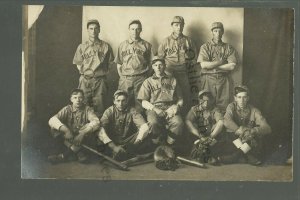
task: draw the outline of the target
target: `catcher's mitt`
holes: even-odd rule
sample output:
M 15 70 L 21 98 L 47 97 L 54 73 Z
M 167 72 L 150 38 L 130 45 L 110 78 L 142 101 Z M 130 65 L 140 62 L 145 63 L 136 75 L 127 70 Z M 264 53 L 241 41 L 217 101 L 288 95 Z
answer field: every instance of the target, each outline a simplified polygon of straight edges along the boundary
M 208 137 L 202 137 L 202 138 L 196 141 L 195 142 L 191 152 L 191 158 L 199 162 L 203 163 L 207 163 L 209 158 L 210 158 L 211 154 L 210 147 L 211 146 L 216 143 L 216 140 L 214 138 Z
M 178 168 L 178 162 L 177 162 L 174 150 L 170 147 L 163 145 L 158 147 L 157 147 L 154 153 L 154 157 L 155 165 L 158 169 L 163 170 L 171 170 L 173 171 Z

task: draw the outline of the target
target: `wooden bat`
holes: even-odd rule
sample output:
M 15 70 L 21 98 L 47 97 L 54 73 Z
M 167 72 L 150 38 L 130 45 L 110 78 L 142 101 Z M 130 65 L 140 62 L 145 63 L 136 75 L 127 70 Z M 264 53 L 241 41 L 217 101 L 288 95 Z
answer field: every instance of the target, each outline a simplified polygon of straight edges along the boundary
M 81 146 L 86 149 L 102 157 L 112 163 L 119 167 L 121 169 L 125 171 L 128 171 L 129 170 L 127 165 L 124 164 L 111 158 L 100 152 L 97 152 L 99 151 L 93 149 L 86 145 L 82 144 Z
M 150 153 L 143 154 L 141 155 L 137 155 L 137 156 L 122 162 L 122 164 L 124 164 L 128 166 L 132 166 L 140 164 L 144 164 L 143 160 L 144 161 L 148 160 L 147 161 L 146 163 L 153 162 L 153 155 L 154 153 L 152 152 Z M 150 161 L 150 157 L 152 158 Z
M 179 156 L 178 156 L 175 158 L 185 164 L 198 167 L 202 168 L 206 168 L 205 164 L 197 162 L 197 161 L 190 160 Z

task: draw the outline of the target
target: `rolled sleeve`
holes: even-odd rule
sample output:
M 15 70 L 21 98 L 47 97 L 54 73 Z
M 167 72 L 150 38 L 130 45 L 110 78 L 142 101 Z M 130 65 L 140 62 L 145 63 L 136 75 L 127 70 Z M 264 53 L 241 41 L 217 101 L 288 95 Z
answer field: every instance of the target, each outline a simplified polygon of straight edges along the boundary
M 201 46 L 198 57 L 197 62 L 202 63 L 200 62 L 205 62 L 210 61 L 208 52 L 207 45 L 205 44 Z
M 116 58 L 115 56 L 114 62 L 121 65 L 123 64 L 123 58 L 121 54 L 122 50 L 121 52 L 122 45 L 123 44 L 121 44 L 118 49 L 117 51 Z
M 257 109 L 256 108 L 254 112 L 255 124 L 258 126 L 253 128 L 256 134 L 263 135 L 270 134 L 271 132 L 271 128 L 264 117 L 262 116 L 261 112 Z
M 48 123 L 51 128 L 52 129 L 59 130 L 60 127 L 64 125 L 57 117 L 58 116 L 55 116 L 51 117 Z
M 145 80 L 142 85 L 139 91 L 137 98 L 139 100 L 145 100 L 149 101 L 151 97 L 150 94 L 151 93 L 150 89 L 150 85 L 148 80 Z
M 195 107 L 191 108 L 186 117 L 186 120 L 191 121 L 189 122 L 195 123 L 196 119 L 196 114 L 194 108 Z
M 231 46 L 229 48 L 229 54 L 227 58 L 227 62 L 229 63 L 233 63 L 237 64 L 238 62 L 238 54 L 236 50 Z
M 100 121 L 94 112 L 92 108 L 88 108 L 88 112 L 87 110 L 88 114 L 87 112 L 89 123 L 86 125 L 89 127 L 91 132 L 93 132 L 97 130 L 98 128 L 99 130 L 100 125 Z
M 108 136 L 106 133 L 106 132 L 104 128 L 100 128 L 98 135 L 98 138 L 105 144 L 107 144 L 111 142 L 112 141 Z
M 83 63 L 83 59 L 84 61 L 82 54 L 82 52 L 81 45 L 79 45 L 75 53 L 73 60 L 73 64 L 80 65 L 84 64 Z
M 233 117 L 234 105 L 232 103 L 227 106 L 226 112 L 224 116 L 224 124 L 228 131 L 230 132 L 234 132 L 240 127 L 234 122 Z

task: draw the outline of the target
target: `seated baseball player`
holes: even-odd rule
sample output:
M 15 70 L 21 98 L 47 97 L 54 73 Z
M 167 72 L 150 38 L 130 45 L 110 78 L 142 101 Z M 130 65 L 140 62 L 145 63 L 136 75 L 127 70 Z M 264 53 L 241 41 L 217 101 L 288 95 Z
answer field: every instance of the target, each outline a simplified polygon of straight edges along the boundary
M 173 76 L 166 75 L 165 70 L 165 60 L 155 55 L 152 60 L 152 67 L 154 71 L 154 74 L 143 82 L 142 86 L 139 91 L 138 97 L 137 98 L 142 101 L 142 105 L 146 110 L 147 120 L 150 126 L 152 134 L 152 138 L 158 143 L 166 144 L 166 143 L 174 147 L 176 138 L 181 135 L 183 131 L 184 123 L 180 115 L 179 116 L 179 111 L 183 104 L 182 94 L 176 80 Z M 168 131 L 165 130 L 166 126 L 167 126 Z
M 216 164 L 217 160 L 213 157 L 215 157 L 213 150 L 217 141 L 215 138 L 220 134 L 223 128 L 223 116 L 218 108 L 214 105 L 212 93 L 207 90 L 201 90 L 198 95 L 199 100 L 199 104 L 192 107 L 188 113 L 186 117 L 186 124 L 189 131 L 193 136 L 194 145 L 191 154 L 191 158 L 201 162 L 207 163 L 208 162 L 212 164 Z
M 224 124 L 227 130 L 227 137 L 231 146 L 232 147 L 228 146 L 228 148 L 234 148 L 234 152 L 226 156 L 220 157 L 221 162 L 226 163 L 233 163 L 237 161 L 241 156 L 245 158 L 248 163 L 252 165 L 259 165 L 262 163 L 260 158 L 261 154 L 262 144 L 262 138 L 267 135 L 271 133 L 271 128 L 259 110 L 253 106 L 248 103 L 249 99 L 249 91 L 247 87 L 242 85 L 234 88 L 234 102 L 230 103 L 227 108 L 224 117 Z
M 71 93 L 70 100 L 71 104 L 66 106 L 60 110 L 57 114 L 50 118 L 49 123 L 51 130 L 52 136 L 55 138 L 61 139 L 62 143 L 67 147 L 66 151 L 59 154 L 55 155 L 48 156 L 48 160 L 52 163 L 57 163 L 72 159 L 77 157 L 79 162 L 85 163 L 89 160 L 86 155 L 81 148 L 81 143 L 88 143 L 96 140 L 96 136 L 95 132 L 99 129 L 100 122 L 94 111 L 91 107 L 87 106 L 83 103 L 84 99 L 84 92 L 80 89 L 74 89 Z
M 114 94 L 114 105 L 106 109 L 101 119 L 101 125 L 98 137 L 103 143 L 109 147 L 107 153 L 112 155 L 114 159 L 119 160 L 124 160 L 139 154 L 148 153 L 146 152 L 154 151 L 154 147 L 151 141 L 146 139 L 149 133 L 149 129 L 148 125 L 142 115 L 136 111 L 135 107 L 129 107 L 128 104 L 129 97 L 127 92 L 123 90 L 117 90 Z

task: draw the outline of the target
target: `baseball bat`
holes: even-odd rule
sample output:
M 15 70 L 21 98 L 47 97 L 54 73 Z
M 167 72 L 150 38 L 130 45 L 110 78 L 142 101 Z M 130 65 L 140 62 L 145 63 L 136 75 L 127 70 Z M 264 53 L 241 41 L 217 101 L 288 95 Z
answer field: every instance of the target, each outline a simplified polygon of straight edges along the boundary
M 179 156 L 178 156 L 175 158 L 182 162 L 188 165 L 194 166 L 202 168 L 206 168 L 205 164 L 197 162 L 197 161 L 190 160 Z
M 102 152 L 98 152 L 98 151 L 93 149 L 86 145 L 82 144 L 81 146 L 86 149 L 102 157 L 112 163 L 116 165 L 121 169 L 125 171 L 128 171 L 129 170 L 127 165 L 124 164 L 113 159 L 108 156 L 105 156 L 107 155 L 100 153 Z
M 133 166 L 138 164 L 136 163 L 144 163 L 141 161 L 144 161 L 151 157 L 153 157 L 153 152 L 149 153 L 143 154 L 142 155 L 138 155 L 132 158 L 122 162 L 122 164 L 124 164 L 128 166 Z M 152 160 L 153 162 L 153 159 Z

